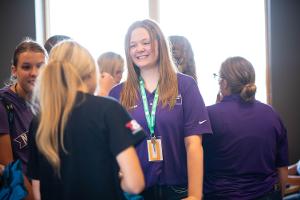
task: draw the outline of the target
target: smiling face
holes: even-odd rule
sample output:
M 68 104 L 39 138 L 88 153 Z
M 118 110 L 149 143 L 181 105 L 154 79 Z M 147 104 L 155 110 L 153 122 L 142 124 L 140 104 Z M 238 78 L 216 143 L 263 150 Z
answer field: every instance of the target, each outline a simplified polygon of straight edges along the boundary
M 157 49 L 158 45 L 157 40 L 154 41 L 154 45 L 152 45 L 152 42 L 150 36 L 148 32 L 145 28 L 136 28 L 136 29 L 132 31 L 130 41 L 130 51 L 129 49 L 130 56 L 134 64 L 142 70 L 148 68 L 152 68 L 157 66 L 158 55 L 158 51 Z
M 40 52 L 26 51 L 19 55 L 17 65 L 12 67 L 12 72 L 13 76 L 15 76 L 17 80 L 17 88 L 19 95 L 23 96 L 24 95 L 25 96 L 32 93 L 35 83 L 37 76 L 38 76 L 40 67 L 44 64 L 45 64 L 45 59 L 46 59 L 44 54 Z

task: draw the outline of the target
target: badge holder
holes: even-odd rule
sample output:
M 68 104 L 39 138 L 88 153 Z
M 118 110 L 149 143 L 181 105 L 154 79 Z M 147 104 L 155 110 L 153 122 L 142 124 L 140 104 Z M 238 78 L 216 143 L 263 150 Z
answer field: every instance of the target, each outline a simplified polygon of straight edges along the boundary
M 163 161 L 162 146 L 161 139 L 160 135 L 159 137 L 154 137 L 147 139 L 147 143 L 148 157 L 148 161 L 151 162 L 159 161 Z

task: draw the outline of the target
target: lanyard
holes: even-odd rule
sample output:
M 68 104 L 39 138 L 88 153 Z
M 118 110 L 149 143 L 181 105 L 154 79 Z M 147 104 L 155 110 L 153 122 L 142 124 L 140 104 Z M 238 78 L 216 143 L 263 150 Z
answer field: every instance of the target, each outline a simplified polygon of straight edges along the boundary
M 147 122 L 148 127 L 150 131 L 150 135 L 153 139 L 155 137 L 154 133 L 155 121 L 155 115 L 158 102 L 158 88 L 156 89 L 154 98 L 152 106 L 151 115 L 149 112 L 148 102 L 145 89 L 144 82 L 142 78 L 140 76 L 139 81 L 141 94 L 142 96 L 143 104 L 145 115 Z

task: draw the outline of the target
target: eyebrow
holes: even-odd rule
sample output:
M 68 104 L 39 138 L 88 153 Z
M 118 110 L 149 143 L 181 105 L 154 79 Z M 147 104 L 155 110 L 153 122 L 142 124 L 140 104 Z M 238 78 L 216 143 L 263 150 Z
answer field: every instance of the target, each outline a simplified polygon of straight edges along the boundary
M 142 42 L 147 41 L 151 42 L 151 39 L 149 38 L 143 38 L 143 39 L 136 41 L 130 41 L 130 45 L 132 43 Z

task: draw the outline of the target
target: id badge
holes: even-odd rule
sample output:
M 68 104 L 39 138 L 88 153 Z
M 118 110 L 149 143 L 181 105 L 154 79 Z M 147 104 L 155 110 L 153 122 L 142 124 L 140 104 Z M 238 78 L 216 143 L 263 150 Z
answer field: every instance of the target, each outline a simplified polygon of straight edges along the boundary
M 154 140 L 150 138 L 151 139 L 147 139 L 147 143 L 148 157 L 148 161 L 151 162 L 157 161 L 161 161 L 163 160 L 162 147 L 161 138 L 159 137 L 155 139 Z

